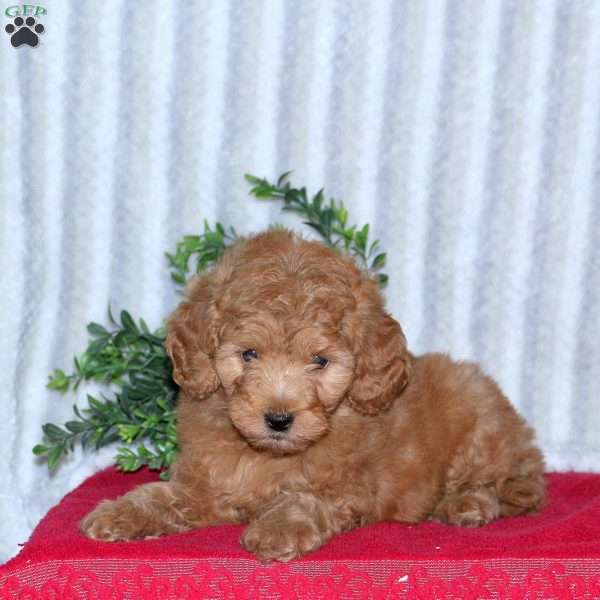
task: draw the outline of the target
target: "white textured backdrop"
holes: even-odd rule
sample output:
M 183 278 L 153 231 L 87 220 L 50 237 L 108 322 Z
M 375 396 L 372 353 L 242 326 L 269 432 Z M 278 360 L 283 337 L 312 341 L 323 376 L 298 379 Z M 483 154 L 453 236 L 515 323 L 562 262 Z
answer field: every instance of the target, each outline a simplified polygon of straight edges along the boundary
M 264 0 L 216 0 L 177 2 L 112 0 L 103 2 L 47 1 L 40 46 L 12 48 L 2 25 L 0 44 L 0 401 L 0 559 L 12 555 L 47 508 L 85 476 L 109 462 L 112 450 L 97 456 L 77 453 L 51 477 L 30 455 L 44 422 L 67 420 L 72 402 L 45 390 L 46 375 L 55 367 L 70 369 L 72 356 L 85 348 L 87 321 L 104 321 L 109 302 L 116 312 L 123 307 L 157 327 L 178 300 L 163 255 L 183 234 L 198 231 L 204 218 L 235 225 L 241 232 L 257 231 L 282 218 L 277 205 L 249 199 L 243 172 L 272 176 L 294 168 L 294 181 L 344 199 L 355 222 L 369 222 L 388 253 L 388 304 L 404 327 L 413 351 L 450 350 L 456 357 L 477 359 L 496 377 L 525 416 L 536 426 L 551 469 L 600 470 L 600 2 L 592 0 L 428 0 Z

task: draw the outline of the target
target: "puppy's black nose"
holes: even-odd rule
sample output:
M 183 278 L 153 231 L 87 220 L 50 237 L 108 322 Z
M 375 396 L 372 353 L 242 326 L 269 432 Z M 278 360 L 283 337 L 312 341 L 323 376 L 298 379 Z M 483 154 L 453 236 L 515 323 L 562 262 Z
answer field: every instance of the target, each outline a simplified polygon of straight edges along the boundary
M 284 431 L 288 429 L 291 425 L 294 418 L 293 414 L 289 413 L 266 413 L 265 416 L 265 421 L 269 428 L 273 429 L 275 431 Z

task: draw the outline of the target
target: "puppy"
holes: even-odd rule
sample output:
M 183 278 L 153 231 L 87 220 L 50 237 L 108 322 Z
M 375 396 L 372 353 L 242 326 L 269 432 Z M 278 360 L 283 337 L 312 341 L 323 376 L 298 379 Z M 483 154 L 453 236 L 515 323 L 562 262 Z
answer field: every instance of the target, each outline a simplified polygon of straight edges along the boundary
M 191 282 L 185 299 L 169 321 L 166 347 L 173 364 L 173 377 L 181 389 L 177 407 L 179 454 L 171 469 L 169 481 L 146 484 L 113 501 L 104 501 L 81 521 L 81 530 L 92 539 L 111 541 L 160 536 L 218 523 L 248 523 L 240 543 L 261 559 L 287 561 L 317 549 L 335 534 L 375 521 L 393 520 L 413 523 L 429 519 L 472 528 L 499 518 L 537 511 L 544 499 L 543 458 L 533 443 L 533 433 L 492 380 L 474 364 L 453 362 L 444 354 L 415 357 L 408 351 L 400 325 L 386 312 L 376 282 L 347 258 L 318 243 L 305 241 L 286 231 L 270 231 L 229 249 L 215 269 Z

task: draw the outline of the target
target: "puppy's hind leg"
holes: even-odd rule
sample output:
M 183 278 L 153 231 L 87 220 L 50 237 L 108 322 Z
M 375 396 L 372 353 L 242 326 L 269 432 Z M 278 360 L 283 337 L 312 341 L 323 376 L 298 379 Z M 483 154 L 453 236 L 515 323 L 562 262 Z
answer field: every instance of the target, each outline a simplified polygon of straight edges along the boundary
M 530 513 L 534 513 L 541 508 L 544 502 L 545 488 L 545 482 L 542 473 L 525 477 L 521 477 L 511 478 L 497 484 L 501 516 L 513 516 Z
M 450 524 L 468 527 L 476 527 L 486 524 L 500 516 L 500 506 L 494 486 L 485 486 L 480 486 L 460 491 L 457 490 L 446 494 L 437 505 L 432 515 L 432 519 Z
M 544 500 L 545 484 L 543 475 L 544 463 L 540 451 L 531 444 L 531 430 L 522 426 L 511 436 L 507 435 L 499 436 L 496 441 L 480 439 L 478 443 L 470 444 L 456 455 L 449 469 L 444 494 L 432 514 L 432 518 L 452 524 L 467 526 L 480 526 L 499 517 L 512 516 L 534 512 L 542 506 Z M 516 423 L 520 423 L 515 414 L 513 418 Z
M 106 541 L 118 541 L 152 537 L 184 531 L 195 526 L 190 514 L 190 509 L 186 507 L 185 496 L 176 484 L 168 482 L 157 482 L 143 485 L 114 500 L 106 500 L 102 502 L 80 522 L 80 529 L 89 538 Z
M 486 484 L 470 484 L 466 487 L 446 491 L 444 495 L 437 505 L 432 514 L 432 519 L 460 526 L 475 527 L 483 525 L 499 517 L 514 516 L 536 512 L 544 503 L 545 485 L 541 465 L 537 471 L 525 475 L 517 473 L 512 477 L 503 477 Z

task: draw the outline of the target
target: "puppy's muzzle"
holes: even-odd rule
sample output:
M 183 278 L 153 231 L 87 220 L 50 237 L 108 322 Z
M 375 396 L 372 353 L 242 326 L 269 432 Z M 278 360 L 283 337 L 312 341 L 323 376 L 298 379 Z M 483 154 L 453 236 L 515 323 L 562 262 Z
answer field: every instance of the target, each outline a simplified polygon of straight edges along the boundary
M 294 419 L 294 415 L 291 413 L 276 413 L 270 412 L 264 415 L 265 421 L 268 427 L 273 430 L 279 432 L 287 431 L 290 427 Z

